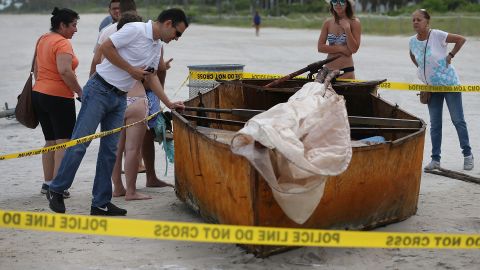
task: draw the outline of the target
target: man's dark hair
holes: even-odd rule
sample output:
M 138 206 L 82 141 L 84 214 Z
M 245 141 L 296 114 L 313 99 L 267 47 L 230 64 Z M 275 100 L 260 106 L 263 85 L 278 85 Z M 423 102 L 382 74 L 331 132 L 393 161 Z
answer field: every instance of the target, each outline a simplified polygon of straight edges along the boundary
M 124 12 L 132 11 L 136 11 L 137 9 L 136 5 L 134 0 L 120 0 L 120 11 L 123 15 Z
M 119 0 L 111 0 L 109 4 L 109 8 L 111 8 L 112 3 L 116 3 L 121 1 Z
M 78 14 L 74 11 L 70 9 L 64 8 L 60 9 L 57 7 L 55 7 L 51 14 L 53 15 L 51 18 L 51 26 L 50 31 L 57 31 L 59 28 L 61 23 L 63 23 L 67 25 L 80 18 Z
M 168 9 L 161 12 L 156 20 L 162 23 L 168 20 L 171 20 L 174 27 L 175 26 L 179 24 L 179 23 L 184 22 L 185 26 L 188 27 L 188 21 L 186 16 L 183 10 L 176 8 L 170 8 L 172 9 Z
M 132 22 L 140 22 L 142 21 L 142 17 L 138 15 L 135 11 L 128 11 L 123 13 L 122 12 L 120 20 L 118 22 L 117 27 L 117 31 L 121 29 L 125 24 Z

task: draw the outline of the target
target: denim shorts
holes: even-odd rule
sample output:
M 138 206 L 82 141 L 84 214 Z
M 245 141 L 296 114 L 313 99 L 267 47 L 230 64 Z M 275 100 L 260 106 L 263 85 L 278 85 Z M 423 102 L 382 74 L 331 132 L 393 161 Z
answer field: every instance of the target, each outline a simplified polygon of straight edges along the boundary
M 147 96 L 149 107 L 149 113 L 147 114 L 151 115 L 159 111 L 160 111 L 160 102 L 159 98 L 155 95 L 153 91 L 149 89 L 145 89 L 147 90 L 145 91 Z M 147 124 L 149 128 L 150 129 L 154 128 L 157 124 L 156 120 L 157 118 L 157 116 L 155 116 L 155 117 L 149 120 Z

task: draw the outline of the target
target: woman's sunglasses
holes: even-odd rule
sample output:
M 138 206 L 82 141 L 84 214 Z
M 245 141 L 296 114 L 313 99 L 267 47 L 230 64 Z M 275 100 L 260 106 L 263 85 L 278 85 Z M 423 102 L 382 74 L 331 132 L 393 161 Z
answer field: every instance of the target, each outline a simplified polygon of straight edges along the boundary
M 342 5 L 340 6 L 345 6 L 346 2 L 346 0 L 332 0 L 329 2 L 333 5 L 331 6 L 334 6 L 338 4 Z

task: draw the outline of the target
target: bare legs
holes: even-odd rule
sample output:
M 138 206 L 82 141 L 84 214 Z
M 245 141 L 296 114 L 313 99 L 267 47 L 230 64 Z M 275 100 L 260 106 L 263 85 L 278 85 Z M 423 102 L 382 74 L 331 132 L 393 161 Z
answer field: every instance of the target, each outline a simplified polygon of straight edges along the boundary
M 143 155 L 141 150 L 138 156 L 138 173 L 144 173 L 146 170 L 145 165 L 143 163 L 143 157 L 142 159 Z
M 116 161 L 114 167 L 112 175 L 112 179 L 113 185 L 114 186 L 112 196 L 114 197 L 118 197 L 123 196 L 127 193 L 123 185 L 121 177 L 121 171 L 123 159 L 123 155 L 125 147 L 125 130 L 122 130 L 121 133 L 117 149 L 116 157 Z
M 146 128 L 145 124 L 138 124 L 125 130 L 125 136 L 122 136 L 120 140 L 117 155 L 117 159 L 114 171 L 116 172 L 112 176 L 112 180 L 114 184 L 114 189 L 113 196 L 121 196 L 125 195 L 125 200 L 140 200 L 151 199 L 151 197 L 136 191 L 136 184 L 139 162 L 138 156 L 140 155 L 144 134 L 145 135 Z M 143 97 L 138 99 L 130 105 L 129 105 L 125 114 L 125 123 L 128 124 L 141 120 L 145 117 L 145 100 Z M 122 158 L 121 148 L 124 148 L 125 154 L 125 162 L 124 166 L 126 182 L 126 190 L 123 186 L 120 175 Z M 123 140 L 124 147 L 120 144 Z
M 143 163 L 143 159 L 142 156 L 143 158 L 142 152 L 140 152 L 138 158 L 138 165 L 139 163 L 138 169 L 138 173 L 145 173 L 146 171 L 145 167 Z M 122 175 L 124 172 L 125 171 L 122 171 Z
M 64 155 L 65 151 L 64 149 L 60 149 L 53 152 L 50 152 L 42 154 L 42 162 L 45 182 L 51 181 L 57 174 L 58 170 L 59 167 Z M 60 140 L 46 141 L 45 146 L 45 147 L 54 146 L 52 145 L 63 143 L 69 141 L 68 139 L 58 139 Z
M 151 199 L 151 197 L 137 192 L 136 189 L 136 183 L 138 172 L 138 157 L 140 153 L 142 145 L 142 139 L 145 135 L 146 127 L 144 124 L 140 124 L 133 126 L 126 131 L 125 152 L 125 165 L 126 189 L 125 200 L 134 200 Z M 144 101 L 139 100 L 132 104 L 131 107 L 140 104 L 140 106 L 144 106 Z M 141 119 L 138 119 L 130 122 L 135 122 Z
M 152 131 L 147 131 L 144 137 L 143 146 L 142 150 L 143 154 L 144 162 L 146 170 L 146 186 L 149 187 L 173 187 L 173 185 L 167 183 L 159 179 L 156 174 L 154 165 L 155 161 L 155 155 L 154 136 Z

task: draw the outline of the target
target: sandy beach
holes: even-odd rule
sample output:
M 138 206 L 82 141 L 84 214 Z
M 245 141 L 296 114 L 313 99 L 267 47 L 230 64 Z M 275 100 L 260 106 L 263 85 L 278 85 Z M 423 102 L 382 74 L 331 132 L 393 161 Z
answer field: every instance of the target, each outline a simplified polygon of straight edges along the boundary
M 0 229 L 0 269 L 398 269 L 478 269 L 480 262 L 479 250 L 352 249 L 348 248 L 300 248 L 263 259 L 256 258 L 235 245 L 227 244 L 209 244 L 81 235 L 6 229 Z M 255 37 L 254 29 L 203 26 L 194 24 L 189 27 L 181 39 L 166 46 L 166 59 L 173 58 L 172 66 L 167 75 L 166 90 L 171 99 L 180 100 L 188 98 L 188 86 L 179 88 L 188 74 L 188 65 L 211 64 L 244 64 L 247 72 L 287 74 L 326 57 L 315 50 L 320 31 L 265 28 L 260 30 L 260 37 Z M 402 222 L 376 229 L 375 231 L 457 233 L 480 234 L 480 185 L 423 173 L 417 214 Z M 36 40 L 43 33 L 49 30 L 49 15 L 0 15 L 0 62 L 2 69 L 0 73 L 0 108 L 6 102 L 13 107 L 28 74 Z M 354 56 L 357 79 L 387 79 L 393 81 L 419 83 L 414 66 L 408 57 L 408 36 L 386 37 L 364 35 L 359 52 Z M 46 198 L 40 192 L 43 176 L 40 155 L 26 158 L 0 161 L 0 209 L 42 212 L 50 212 Z M 152 200 L 127 202 L 122 198 L 113 198 L 114 203 L 128 210 L 127 218 L 192 222 L 203 221 L 176 197 L 173 188 L 145 188 L 145 174 L 140 174 L 136 185 L 142 192 L 152 196 Z M 67 213 L 89 215 L 91 194 L 99 141 L 92 141 L 71 189 L 72 197 L 66 201 Z M 44 143 L 41 129 L 27 129 L 14 120 L 0 119 L 0 155 L 42 147 Z M 87 81 L 92 53 L 102 15 L 81 15 L 78 32 L 72 39 L 73 48 L 80 61 L 77 75 L 82 86 Z M 467 37 L 468 41 L 453 61 L 463 84 L 479 84 L 480 38 Z M 463 97 L 464 109 L 473 153 L 477 159 L 475 169 L 467 173 L 480 178 L 480 152 L 478 140 L 480 129 L 479 115 L 480 93 L 464 93 Z M 463 159 L 454 127 L 444 105 L 442 160 L 442 167 L 462 171 Z M 415 92 L 379 90 L 379 95 L 429 123 L 427 107 L 419 102 Z M 157 145 L 156 173 L 169 183 L 174 183 L 173 164 L 169 164 L 167 176 L 163 176 L 166 164 L 162 149 Z M 423 165 L 430 161 L 430 137 L 426 135 Z

